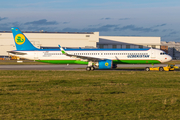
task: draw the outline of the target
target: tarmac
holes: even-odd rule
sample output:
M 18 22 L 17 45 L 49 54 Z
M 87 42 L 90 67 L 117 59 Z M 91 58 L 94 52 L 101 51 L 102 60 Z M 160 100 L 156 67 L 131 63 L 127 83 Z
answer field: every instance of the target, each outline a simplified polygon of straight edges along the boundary
M 84 69 L 88 66 L 86 65 L 66 65 L 52 64 L 48 65 L 50 64 L 46 65 L 0 65 L 0 70 L 54 70 L 69 71 L 86 71 L 86 69 Z M 150 64 L 118 64 L 118 66 L 116 66 L 120 69 L 114 69 L 112 70 L 128 70 L 126 69 L 121 69 L 122 68 L 133 68 L 136 67 L 134 68 L 138 67 L 136 68 L 140 67 L 143 68 L 148 67 L 152 67 L 152 65 Z M 163 66 L 161 67 L 166 66 L 167 66 L 167 64 L 155 64 L 154 67 Z M 134 70 L 138 71 L 142 71 L 144 69 L 131 69 L 132 71 Z M 180 67 L 180 64 L 177 64 L 175 65 Z M 96 70 L 98 70 L 97 68 Z

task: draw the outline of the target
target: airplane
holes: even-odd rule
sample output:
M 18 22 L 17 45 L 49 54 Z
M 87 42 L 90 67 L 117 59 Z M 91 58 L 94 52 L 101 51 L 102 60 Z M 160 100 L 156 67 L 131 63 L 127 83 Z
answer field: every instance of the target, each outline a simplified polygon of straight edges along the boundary
M 116 68 L 118 63 L 119 64 L 155 64 L 167 62 L 172 60 L 172 57 L 168 55 L 163 51 L 162 50 L 149 48 L 143 49 L 91 49 L 63 49 L 59 44 L 59 49 L 39 49 L 35 47 L 34 46 L 20 30 L 20 29 L 16 27 L 12 27 L 11 29 L 13 34 L 15 45 L 17 50 L 8 51 L 8 54 L 9 53 L 20 58 L 23 58 L 40 62 L 50 63 L 57 64 L 83 64 L 87 65 L 86 70 L 88 71 L 92 70 L 91 71 L 95 70 L 95 68 L 102 69 L 109 69 Z

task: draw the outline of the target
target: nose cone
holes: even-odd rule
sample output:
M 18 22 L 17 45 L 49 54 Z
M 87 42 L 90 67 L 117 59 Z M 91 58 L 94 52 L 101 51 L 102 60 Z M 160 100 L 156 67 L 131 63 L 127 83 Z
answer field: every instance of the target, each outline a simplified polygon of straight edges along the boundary
M 169 61 L 173 60 L 172 59 L 171 55 L 170 57 L 169 55 Z
M 170 55 L 166 55 L 165 58 L 164 62 L 168 62 L 172 60 L 172 57 Z

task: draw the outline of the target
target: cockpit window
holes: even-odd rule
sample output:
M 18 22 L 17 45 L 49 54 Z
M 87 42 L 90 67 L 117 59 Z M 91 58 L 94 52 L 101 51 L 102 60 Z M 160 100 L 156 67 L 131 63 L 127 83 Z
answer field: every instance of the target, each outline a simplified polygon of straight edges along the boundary
M 165 55 L 167 54 L 163 52 L 161 53 L 159 54 L 161 55 Z

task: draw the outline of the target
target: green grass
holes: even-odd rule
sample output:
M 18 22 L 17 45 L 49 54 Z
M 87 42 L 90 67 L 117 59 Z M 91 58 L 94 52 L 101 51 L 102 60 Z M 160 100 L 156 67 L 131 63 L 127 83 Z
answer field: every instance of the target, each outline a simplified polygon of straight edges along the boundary
M 149 72 L 141 71 L 92 71 L 88 72 L 84 71 L 0 71 L 0 118 L 3 119 L 75 119 L 73 120 L 82 119 L 149 119 L 179 119 L 180 117 L 179 110 L 180 112 L 180 72 L 170 71 L 172 72 L 157 72 L 153 71 Z

